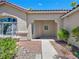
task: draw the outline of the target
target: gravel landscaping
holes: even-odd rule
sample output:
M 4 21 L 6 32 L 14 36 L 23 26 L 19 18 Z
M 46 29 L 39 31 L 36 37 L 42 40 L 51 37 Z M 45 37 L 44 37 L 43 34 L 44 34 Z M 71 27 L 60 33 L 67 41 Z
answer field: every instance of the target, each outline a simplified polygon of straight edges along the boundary
M 39 59 L 42 57 L 37 55 L 41 55 L 41 41 L 19 41 L 19 42 L 17 42 L 17 45 L 18 45 L 18 49 L 14 59 L 36 59 L 37 58 Z M 38 58 L 39 57 L 39 58 Z
M 79 59 L 77 58 L 73 55 L 71 51 L 68 50 L 61 45 L 56 42 L 51 41 L 51 43 L 59 54 L 60 57 L 63 57 L 69 59 Z

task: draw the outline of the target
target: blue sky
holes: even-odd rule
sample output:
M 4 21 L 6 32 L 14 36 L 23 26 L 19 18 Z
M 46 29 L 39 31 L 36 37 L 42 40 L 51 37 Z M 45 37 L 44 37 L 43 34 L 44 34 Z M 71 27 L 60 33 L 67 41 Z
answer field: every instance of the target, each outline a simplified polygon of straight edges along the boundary
M 55 10 L 58 9 L 56 10 L 62 9 L 66 9 L 70 10 L 72 7 L 70 5 L 71 2 L 76 1 L 78 4 L 79 2 L 79 0 L 7 0 L 10 2 L 22 7 L 26 9 L 31 8 L 34 10 L 41 10 L 39 9 L 44 10 Z

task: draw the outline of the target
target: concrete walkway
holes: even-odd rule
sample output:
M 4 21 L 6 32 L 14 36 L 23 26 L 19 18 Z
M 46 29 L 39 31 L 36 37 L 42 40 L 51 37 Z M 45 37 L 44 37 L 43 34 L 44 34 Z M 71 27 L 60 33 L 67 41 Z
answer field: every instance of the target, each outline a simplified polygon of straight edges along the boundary
M 52 57 L 56 56 L 54 55 L 58 55 L 58 54 L 55 49 L 51 44 L 49 41 L 50 40 L 42 40 L 42 57 L 43 55 L 42 59 L 56 59 Z

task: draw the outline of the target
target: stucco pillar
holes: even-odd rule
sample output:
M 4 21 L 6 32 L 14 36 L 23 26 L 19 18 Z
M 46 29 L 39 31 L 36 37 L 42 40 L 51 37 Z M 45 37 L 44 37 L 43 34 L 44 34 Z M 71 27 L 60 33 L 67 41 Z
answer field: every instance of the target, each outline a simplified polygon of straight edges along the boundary
M 57 23 L 57 29 L 58 31 L 61 27 L 61 22 L 58 18 L 57 20 L 54 21 Z
M 59 19 L 55 20 L 55 21 L 57 24 L 57 31 L 62 28 L 63 28 L 63 20 Z M 58 41 L 59 39 L 59 37 L 57 36 Z
M 32 38 L 32 33 L 31 29 L 32 25 L 31 23 L 28 25 L 28 29 L 27 40 L 31 40 Z
M 35 36 L 35 31 L 36 33 L 35 27 L 35 23 L 33 21 L 32 26 L 32 37 L 34 40 Z
M 28 26 L 28 36 L 27 34 L 28 40 L 31 40 L 33 36 L 32 30 L 35 30 L 31 27 L 34 25 L 34 21 L 31 21 Z
M 63 20 L 59 19 L 55 20 L 55 21 L 57 24 L 57 30 L 58 30 L 63 27 Z

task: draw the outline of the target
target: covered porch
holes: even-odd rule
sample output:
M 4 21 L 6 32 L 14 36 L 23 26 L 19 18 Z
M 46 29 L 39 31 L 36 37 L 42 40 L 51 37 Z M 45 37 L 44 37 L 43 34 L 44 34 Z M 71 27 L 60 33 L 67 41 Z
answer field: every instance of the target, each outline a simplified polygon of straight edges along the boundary
M 32 24 L 32 39 L 55 39 L 56 38 L 57 28 L 57 22 L 56 24 L 55 20 L 34 20 Z

